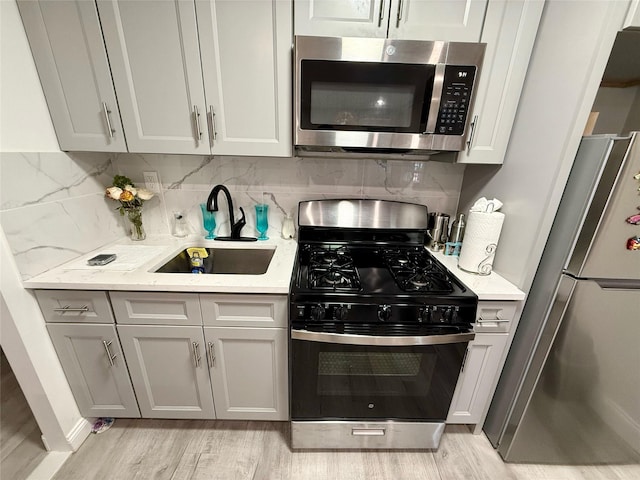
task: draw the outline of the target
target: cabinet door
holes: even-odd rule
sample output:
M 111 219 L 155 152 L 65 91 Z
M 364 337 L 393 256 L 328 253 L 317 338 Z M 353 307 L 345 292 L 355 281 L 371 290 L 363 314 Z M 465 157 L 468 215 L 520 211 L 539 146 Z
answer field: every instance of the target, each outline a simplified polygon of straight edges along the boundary
M 503 163 L 519 101 L 544 4 L 544 1 L 516 2 L 501 0 L 491 0 L 488 5 L 481 41 L 487 44 L 484 61 L 477 88 L 474 108 L 471 114 L 472 124 L 467 139 L 467 151 L 459 153 L 458 162 L 469 163 L 499 164 Z
M 18 0 L 18 6 L 36 65 L 61 150 L 116 152 L 126 152 L 127 150 L 109 67 L 95 3 L 81 0 L 73 1 L 48 1 Z
M 327 36 L 376 37 L 383 38 L 387 37 L 387 28 L 389 20 L 389 7 L 392 0 L 295 0 L 294 31 L 296 35 Z
M 482 32 L 487 0 L 391 0 L 391 7 L 389 25 L 389 37 L 394 38 L 416 40 L 474 42 L 479 42 Z
M 447 423 L 476 424 L 482 421 L 491 401 L 501 366 L 504 352 L 509 334 L 477 334 L 474 340 L 469 344 L 464 364 L 456 387 L 447 419 Z
M 84 417 L 141 417 L 138 407 L 123 354 L 113 325 L 101 325 L 63 324 L 47 324 L 50 336 L 81 413 Z
M 188 326 L 139 326 L 119 325 L 117 328 L 128 363 L 131 377 L 143 418 L 191 418 L 214 419 L 215 415 L 205 354 L 202 327 Z
M 197 0 L 196 4 L 201 53 L 211 142 L 211 150 L 213 154 L 233 155 L 290 156 L 292 147 L 291 134 L 291 85 L 292 5 L 290 0 L 254 0 L 250 1 L 220 0 L 211 1 Z
M 136 153 L 210 153 L 206 122 L 206 117 L 195 12 L 193 1 L 177 0 L 168 1 L 98 0 L 98 8 L 114 82 L 120 103 L 122 119 L 127 136 L 129 151 Z
M 204 327 L 216 410 L 218 419 L 288 420 L 289 410 L 288 406 L 287 329 L 279 328 L 256 329 L 252 328 Z

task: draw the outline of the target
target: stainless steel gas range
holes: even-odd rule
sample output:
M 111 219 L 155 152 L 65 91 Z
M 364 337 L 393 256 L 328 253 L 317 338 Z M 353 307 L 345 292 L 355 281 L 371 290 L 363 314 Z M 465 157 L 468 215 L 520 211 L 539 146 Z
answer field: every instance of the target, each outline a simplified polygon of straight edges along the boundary
M 302 202 L 299 206 L 299 249 L 291 286 L 290 305 L 290 346 L 292 449 L 330 448 L 437 449 L 468 344 L 474 337 L 471 324 L 475 318 L 477 297 L 455 278 L 423 248 L 429 216 L 424 205 L 378 200 L 319 200 Z

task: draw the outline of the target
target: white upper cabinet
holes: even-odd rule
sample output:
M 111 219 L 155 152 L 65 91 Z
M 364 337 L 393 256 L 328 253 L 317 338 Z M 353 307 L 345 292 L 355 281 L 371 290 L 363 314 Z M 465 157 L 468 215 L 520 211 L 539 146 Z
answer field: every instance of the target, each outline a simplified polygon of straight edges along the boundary
M 483 21 L 488 0 L 390 0 L 391 6 L 389 20 L 388 36 L 392 38 L 416 40 L 429 40 L 434 41 L 441 40 L 467 42 L 478 42 L 482 33 Z
M 47 1 L 19 0 L 18 5 L 61 150 L 126 152 L 127 150 L 117 102 L 111 78 L 108 61 L 103 42 L 97 12 L 93 3 L 81 0 L 73 1 Z
M 61 147 L 65 150 L 113 151 L 139 153 L 249 155 L 256 156 L 291 156 L 291 78 L 292 0 L 154 0 L 40 1 L 20 0 L 20 9 Z
M 290 156 L 292 148 L 291 131 L 291 79 L 292 5 L 288 0 L 216 1 L 196 0 L 196 6 L 205 92 L 207 101 L 206 111 L 209 123 L 209 134 L 212 154 L 229 155 Z
M 120 100 L 122 120 L 127 133 L 129 151 L 139 153 L 210 153 L 206 127 L 204 90 L 202 80 L 195 9 L 193 2 L 184 0 L 162 1 L 99 0 L 97 3 L 114 82 Z
M 544 1 L 518 1 L 490 0 L 488 6 L 481 39 L 487 45 L 482 69 L 476 91 L 476 97 L 471 116 L 471 128 L 467 140 L 467 149 L 458 155 L 458 163 L 467 163 L 499 164 L 503 163 L 535 39 L 543 8 Z
M 480 37 L 487 0 L 295 0 L 295 35 L 327 36 L 384 37 L 417 40 L 441 40 L 478 42 Z
M 378 37 L 383 38 L 387 37 L 387 30 L 391 0 L 295 0 L 295 7 L 294 30 L 296 35 L 327 36 Z

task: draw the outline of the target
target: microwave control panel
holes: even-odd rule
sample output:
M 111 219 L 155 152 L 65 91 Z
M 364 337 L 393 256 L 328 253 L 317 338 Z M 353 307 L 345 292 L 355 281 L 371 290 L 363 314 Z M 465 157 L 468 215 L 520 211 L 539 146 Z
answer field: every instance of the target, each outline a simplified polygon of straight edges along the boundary
M 463 135 L 468 113 L 468 109 L 475 77 L 476 70 L 476 66 L 467 66 L 447 65 L 445 69 L 442 92 L 435 133 L 443 135 Z

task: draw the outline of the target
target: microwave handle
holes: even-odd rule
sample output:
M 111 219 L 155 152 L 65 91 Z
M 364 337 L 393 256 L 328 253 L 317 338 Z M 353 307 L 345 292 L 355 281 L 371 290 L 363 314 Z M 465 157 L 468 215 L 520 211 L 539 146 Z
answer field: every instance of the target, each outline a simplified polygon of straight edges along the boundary
M 471 153 L 470 152 L 473 139 L 475 132 L 475 128 L 477 124 L 478 116 L 479 115 L 474 115 L 473 119 L 470 125 L 470 131 L 469 136 L 467 142 L 467 154 Z
M 305 330 L 291 329 L 291 338 L 294 340 L 302 340 L 328 343 L 352 345 L 377 346 L 402 346 L 425 345 L 434 345 L 460 343 L 472 341 L 475 337 L 474 333 L 447 334 L 443 335 L 411 336 L 384 336 L 356 335 L 316 332 Z

